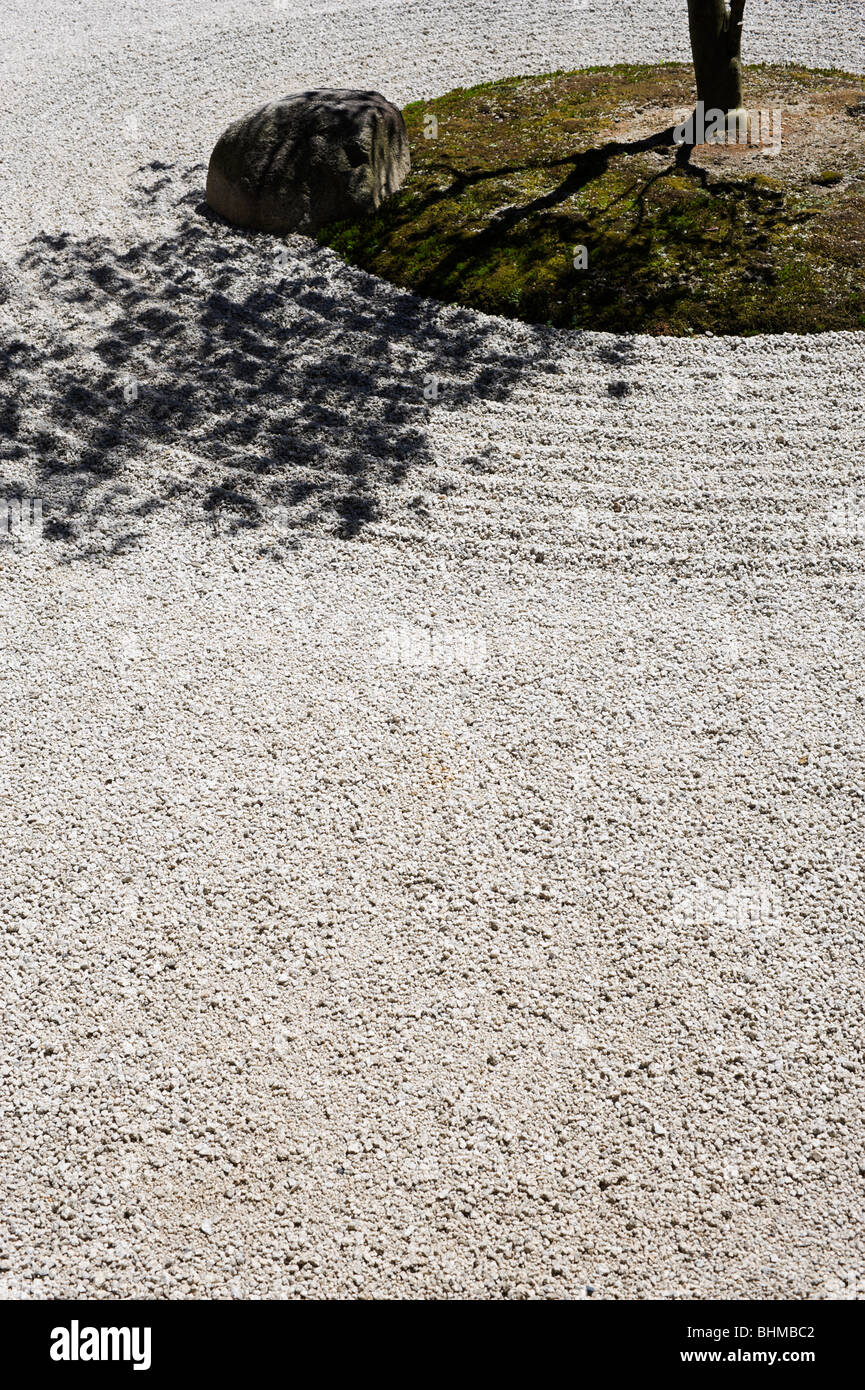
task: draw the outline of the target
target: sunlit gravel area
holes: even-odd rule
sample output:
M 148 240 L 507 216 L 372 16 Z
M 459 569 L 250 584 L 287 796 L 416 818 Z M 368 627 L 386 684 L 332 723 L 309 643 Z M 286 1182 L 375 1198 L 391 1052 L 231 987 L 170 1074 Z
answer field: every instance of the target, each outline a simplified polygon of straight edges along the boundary
M 0 1289 L 6 1298 L 852 1298 L 864 1295 L 862 1217 L 865 636 L 865 334 L 690 341 L 550 331 L 425 302 L 352 269 L 302 236 L 279 242 L 222 225 L 202 205 L 207 156 L 222 127 L 252 106 L 307 85 L 374 87 L 398 103 L 510 73 L 689 55 L 683 3 L 408 3 L 372 5 L 6 2 L 0 169 L 0 499 L 41 499 L 42 525 L 0 541 L 0 907 L 4 1040 L 0 1072 Z M 749 3 L 745 58 L 865 71 L 865 18 L 859 0 Z

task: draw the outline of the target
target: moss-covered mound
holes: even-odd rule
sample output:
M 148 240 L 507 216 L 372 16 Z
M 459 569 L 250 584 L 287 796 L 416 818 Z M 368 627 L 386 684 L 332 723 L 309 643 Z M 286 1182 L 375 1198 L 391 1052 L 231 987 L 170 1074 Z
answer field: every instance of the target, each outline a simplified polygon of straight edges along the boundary
M 368 219 L 324 227 L 318 238 L 361 267 L 422 294 L 506 316 L 567 327 L 671 334 L 801 332 L 865 328 L 865 81 L 854 76 L 784 67 L 754 67 L 746 71 L 746 108 L 779 113 L 771 130 L 753 123 L 747 143 L 676 145 L 670 128 L 694 106 L 693 73 L 688 65 L 607 67 L 513 79 L 461 89 L 404 110 L 414 168 L 403 190 Z

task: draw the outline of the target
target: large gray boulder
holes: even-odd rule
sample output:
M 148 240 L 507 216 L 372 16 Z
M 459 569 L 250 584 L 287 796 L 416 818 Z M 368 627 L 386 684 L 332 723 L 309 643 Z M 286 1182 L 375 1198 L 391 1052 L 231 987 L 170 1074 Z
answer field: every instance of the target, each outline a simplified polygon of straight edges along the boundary
M 221 136 L 211 155 L 205 196 L 210 207 L 236 225 L 274 233 L 309 232 L 330 221 L 363 215 L 374 209 L 401 186 L 410 169 L 408 138 L 401 112 L 376 91 L 322 89 L 291 95 L 266 105 L 233 123 Z

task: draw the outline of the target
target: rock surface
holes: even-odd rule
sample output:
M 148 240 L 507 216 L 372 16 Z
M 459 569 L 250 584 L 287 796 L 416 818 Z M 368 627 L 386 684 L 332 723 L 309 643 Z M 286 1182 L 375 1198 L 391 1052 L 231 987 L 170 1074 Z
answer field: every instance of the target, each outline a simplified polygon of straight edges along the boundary
M 411 165 L 405 124 L 399 110 L 376 91 L 319 89 L 289 96 L 266 105 L 233 123 L 218 140 L 209 163 L 206 194 L 209 206 L 235 225 L 276 233 L 313 230 L 327 222 L 363 214 L 373 210 L 402 185 Z

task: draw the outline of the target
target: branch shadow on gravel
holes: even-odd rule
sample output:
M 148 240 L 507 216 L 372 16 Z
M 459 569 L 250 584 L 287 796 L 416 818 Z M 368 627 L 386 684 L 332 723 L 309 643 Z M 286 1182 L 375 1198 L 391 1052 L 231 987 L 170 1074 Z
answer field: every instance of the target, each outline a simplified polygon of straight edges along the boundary
M 429 439 L 430 411 L 455 409 L 471 397 L 505 398 L 527 361 L 495 324 L 485 324 L 468 311 L 444 310 L 351 269 L 304 238 L 279 239 L 235 230 L 216 218 L 203 202 L 203 166 L 185 170 L 157 163 L 142 171 L 133 206 L 141 231 L 137 240 L 122 243 L 107 236 L 40 235 L 31 241 L 19 264 L 39 303 L 23 303 L 0 349 L 0 417 L 4 438 L 0 455 L 0 493 L 42 496 L 46 536 L 75 543 L 76 550 L 110 555 L 134 547 L 154 513 L 179 504 L 187 520 L 228 529 L 260 527 L 277 515 L 290 544 L 314 527 L 352 540 L 371 522 L 411 506 L 412 474 L 434 465 Z M 532 359 L 534 370 L 560 371 L 552 356 Z M 434 378 L 440 383 L 438 401 L 428 399 Z

